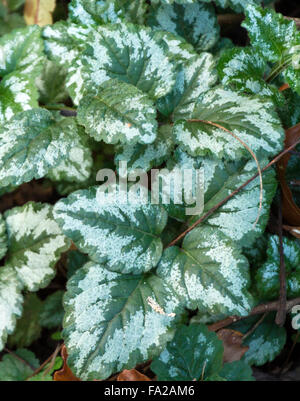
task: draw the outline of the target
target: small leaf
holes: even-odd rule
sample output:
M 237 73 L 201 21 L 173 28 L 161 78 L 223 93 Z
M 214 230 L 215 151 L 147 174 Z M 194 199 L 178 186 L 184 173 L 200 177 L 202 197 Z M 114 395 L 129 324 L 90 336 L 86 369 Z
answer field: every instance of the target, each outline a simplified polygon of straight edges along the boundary
M 159 237 L 166 224 L 167 214 L 161 206 L 148 204 L 128 203 L 126 199 L 117 197 L 113 192 L 109 201 L 103 203 L 97 199 L 97 187 L 90 187 L 89 189 L 75 192 L 65 199 L 60 200 L 55 206 L 54 211 L 55 218 L 64 232 L 82 252 L 87 253 L 94 262 L 106 262 L 108 269 L 119 272 L 136 274 L 147 271 L 156 266 L 162 254 L 162 243 Z
M 32 25 L 36 24 L 42 26 L 48 25 L 53 23 L 52 14 L 55 8 L 56 4 L 56 0 L 26 0 L 25 4 L 24 15 L 25 20 L 28 25 Z
M 9 354 L 4 355 L 0 364 L 0 381 L 24 381 L 30 376 L 31 376 L 34 370 L 39 367 L 39 362 L 34 353 L 26 349 L 20 349 L 15 351 L 15 355 Z
M 157 128 L 156 115 L 156 111 L 152 102 L 146 95 L 135 87 L 126 83 L 115 80 L 108 80 L 101 85 L 96 92 L 90 95 L 85 95 L 80 102 L 78 110 L 78 122 L 86 128 L 86 132 L 98 141 L 103 140 L 104 142 L 114 144 L 118 142 L 129 144 L 134 144 L 138 142 L 144 144 L 150 144 L 155 140 Z
M 280 270 L 279 237 L 274 235 L 270 235 L 268 241 L 267 260 L 257 271 L 255 276 L 257 288 L 261 297 L 267 300 L 274 299 L 279 296 L 280 280 L 279 276 Z M 290 239 L 284 236 L 283 241 L 283 249 L 287 275 L 286 278 L 287 296 L 292 298 L 295 297 L 300 296 L 300 252 L 299 241 L 296 239 Z
M 218 372 L 222 368 L 223 350 L 222 343 L 214 332 L 210 332 L 204 324 L 192 324 L 189 326 L 182 326 L 178 328 L 174 338 L 167 346 L 160 356 L 154 359 L 151 365 L 151 370 L 155 372 L 159 381 L 169 380 L 170 381 L 197 381 L 208 377 Z
M 169 287 L 167 283 L 153 274 L 139 276 L 119 274 L 110 272 L 101 266 L 90 262 L 81 269 L 69 280 L 66 294 L 64 298 L 65 315 L 63 336 L 69 353 L 68 364 L 75 375 L 84 380 L 105 379 L 112 374 L 125 368 L 130 369 L 160 353 L 163 348 L 173 335 L 174 314 L 181 310 L 177 298 Z M 156 302 L 165 313 L 161 313 L 153 309 L 148 302 L 149 297 Z
M 148 377 L 143 374 L 142 374 L 135 369 L 133 369 L 129 370 L 125 369 L 118 375 L 117 380 L 118 381 L 152 381 Z

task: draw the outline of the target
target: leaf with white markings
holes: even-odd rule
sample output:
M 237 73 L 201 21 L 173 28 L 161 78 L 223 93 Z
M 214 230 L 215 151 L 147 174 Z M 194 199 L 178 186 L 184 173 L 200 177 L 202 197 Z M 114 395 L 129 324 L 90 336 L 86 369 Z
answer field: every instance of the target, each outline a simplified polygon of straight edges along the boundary
M 63 335 L 69 356 L 68 364 L 75 375 L 84 380 L 103 379 L 125 368 L 129 369 L 146 360 L 160 353 L 166 344 L 173 336 L 172 327 L 176 319 L 174 315 L 180 309 L 177 298 L 169 287 L 167 283 L 153 274 L 143 276 L 118 274 L 110 272 L 101 266 L 90 262 L 78 271 L 69 281 L 67 286 L 68 290 L 64 299 L 65 314 Z M 149 297 L 158 305 L 163 312 L 156 311 L 150 306 L 148 301 Z
M 3 218 L 1 214 L 0 215 L 0 260 L 5 256 L 7 249 L 7 237 L 5 223 Z
M 99 25 L 107 23 L 116 23 L 121 21 L 121 17 L 123 17 L 124 13 L 123 9 L 120 6 L 119 2 L 114 0 L 102 1 L 78 0 L 72 0 L 69 6 L 69 17 L 71 21 L 79 24 L 86 25 Z
M 47 286 L 55 275 L 55 264 L 59 260 L 61 253 L 67 250 L 70 246 L 70 242 L 61 232 L 59 227 L 53 218 L 52 213 L 52 206 L 45 204 L 30 202 L 23 206 L 11 209 L 4 214 L 6 223 L 8 238 L 8 253 L 6 261 L 6 266 L 17 273 L 17 276 L 24 288 L 30 291 L 36 291 L 40 288 Z
M 185 238 L 181 249 L 177 247 L 172 247 L 165 250 L 157 271 L 158 275 L 169 283 L 184 305 L 188 308 L 193 310 L 197 308 L 201 310 L 208 311 L 212 314 L 222 313 L 233 315 L 247 315 L 253 305 L 253 301 L 251 296 L 247 289 L 250 283 L 248 264 L 246 258 L 242 256 L 239 250 L 230 239 L 226 238 L 224 234 L 214 228 L 206 227 L 198 227 L 191 231 Z
M 213 47 L 219 38 L 219 27 L 213 6 L 209 4 L 198 3 L 182 5 L 175 3 L 171 5 L 161 4 L 155 7 L 152 7 L 148 23 L 153 29 L 169 31 L 174 34 L 181 36 L 195 47 L 197 51 L 206 51 Z
M 279 118 L 274 110 L 274 106 L 272 102 L 256 97 L 247 97 L 241 94 L 218 87 L 203 94 L 196 105 L 192 115 L 193 121 L 189 121 L 179 120 L 174 126 L 174 136 L 177 143 L 192 156 L 214 155 L 219 158 L 226 156 L 227 158 L 234 159 L 244 156 L 249 156 L 249 152 L 245 148 L 239 141 L 223 129 L 212 125 L 206 122 L 216 123 L 230 131 L 246 143 L 257 156 L 265 156 L 269 157 L 274 156 L 282 149 L 284 134 Z
M 96 140 L 114 144 L 119 142 L 127 144 L 133 144 L 138 143 L 147 144 L 151 143 L 155 140 L 157 131 L 156 112 L 153 102 L 149 99 L 147 95 L 132 85 L 116 80 L 108 80 L 101 85 L 93 94 L 87 94 L 81 99 L 78 110 L 78 122 L 86 128 L 86 132 L 92 136 Z
M 168 55 L 167 44 L 160 38 L 156 37 L 155 33 L 148 28 L 123 23 L 119 24 L 102 26 L 91 32 L 86 50 L 82 58 L 83 70 L 85 85 L 88 90 L 92 90 L 111 78 L 115 78 L 135 86 L 142 91 L 148 94 L 151 98 L 155 99 L 163 96 L 171 90 L 175 80 L 175 68 Z
M 202 324 L 192 324 L 189 326 L 180 326 L 176 332 L 174 339 L 169 343 L 164 351 L 157 357 L 153 361 L 151 365 L 151 370 L 156 374 L 159 381 L 195 381 L 204 380 L 211 376 L 216 374 L 222 369 L 223 347 L 222 343 L 214 332 L 210 332 L 206 326 Z
M 140 204 L 136 198 L 132 203 L 127 203 L 127 194 L 111 192 L 104 203 L 97 192 L 98 187 L 90 187 L 89 189 L 75 192 L 65 199 L 60 200 L 55 206 L 54 211 L 55 218 L 64 232 L 75 244 L 81 251 L 87 253 L 96 262 L 106 262 L 109 269 L 113 271 L 136 274 L 148 271 L 157 265 L 162 253 L 162 243 L 159 236 L 165 227 L 167 220 L 167 213 L 161 206 L 149 204 Z
M 66 118 L 56 122 L 49 111 L 41 109 L 32 109 L 18 114 L 0 128 L 0 180 L 1 186 L 18 185 L 36 178 L 36 179 L 44 177 L 48 172 L 62 161 L 68 157 L 74 144 L 78 138 L 77 126 L 75 120 Z

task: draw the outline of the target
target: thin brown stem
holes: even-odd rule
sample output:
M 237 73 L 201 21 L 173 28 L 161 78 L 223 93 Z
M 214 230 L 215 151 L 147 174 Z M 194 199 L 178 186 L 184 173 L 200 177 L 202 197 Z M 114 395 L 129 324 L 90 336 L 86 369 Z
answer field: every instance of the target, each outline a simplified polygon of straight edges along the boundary
M 211 209 L 194 223 L 187 229 L 178 236 L 172 241 L 168 244 L 166 248 L 170 247 L 174 245 L 186 236 L 187 234 L 213 214 L 215 211 L 225 204 L 233 197 L 248 185 L 255 179 L 260 175 L 257 173 L 254 175 L 244 183 Z M 285 155 L 295 148 L 300 143 L 300 139 L 291 145 L 283 151 L 278 155 L 262 169 L 262 173 L 264 172 L 276 163 Z
M 248 332 L 243 335 L 243 341 L 253 333 L 260 325 L 264 320 L 266 316 L 267 316 L 269 312 L 265 312 L 262 316 L 251 328 Z
M 53 356 L 56 352 L 58 353 L 61 349 L 63 345 L 64 344 L 60 344 L 50 356 L 35 370 L 31 376 L 27 378 L 27 380 L 36 375 L 52 360 Z M 58 347 L 58 352 L 57 350 Z
M 218 322 L 214 323 L 209 326 L 208 327 L 210 331 L 217 331 L 232 324 L 236 322 L 247 318 L 251 316 L 264 313 L 273 311 L 277 311 L 279 307 L 279 302 L 277 301 L 273 301 L 268 303 L 259 305 L 253 308 L 249 315 L 243 316 L 229 316 L 229 317 Z M 296 305 L 300 305 L 300 297 L 298 297 L 287 301 L 286 306 L 286 310 L 287 312 L 292 309 L 292 307 Z

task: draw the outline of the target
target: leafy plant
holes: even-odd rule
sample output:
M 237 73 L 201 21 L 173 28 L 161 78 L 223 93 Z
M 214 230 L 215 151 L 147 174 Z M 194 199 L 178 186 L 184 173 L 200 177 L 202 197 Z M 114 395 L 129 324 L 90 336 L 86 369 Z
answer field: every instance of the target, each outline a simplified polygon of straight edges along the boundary
M 298 144 L 285 142 L 285 128 L 300 129 L 300 34 L 295 23 L 258 1 L 230 0 L 142 0 L 70 1 L 66 11 L 62 7 L 53 14 L 55 2 L 42 2 L 41 8 L 22 1 L 0 2 L 0 211 L 0 350 L 3 354 L 0 364 L 0 380 L 50 380 L 63 363 L 58 353 L 61 348 L 65 365 L 56 380 L 104 380 L 125 369 L 132 369 L 151 360 L 151 372 L 160 380 L 233 381 L 253 380 L 251 365 L 260 366 L 275 359 L 286 343 L 286 329 L 277 325 L 275 313 L 262 318 L 250 314 L 261 313 L 260 303 L 280 299 L 282 303 L 266 305 L 265 310 L 287 312 L 281 283 L 286 282 L 288 299 L 300 297 L 299 264 L 299 240 L 281 236 L 284 224 L 270 213 L 281 205 L 274 162 Z M 222 36 L 218 16 L 225 11 L 245 14 L 244 26 L 250 38 L 250 46 L 238 47 Z M 196 205 L 186 199 L 178 202 L 184 191 L 172 178 L 175 171 L 192 171 L 189 190 L 194 195 L 201 186 L 195 178 L 200 170 L 203 174 L 203 208 L 192 215 L 186 211 Z M 248 349 L 241 360 L 223 361 L 227 345 L 215 332 L 231 323 Z M 64 340 L 43 365 L 31 349 L 38 350 L 39 338 L 47 335 L 50 342 Z M 136 182 L 137 176 L 149 182 L 154 170 L 160 175 L 145 188 Z M 106 177 L 105 202 L 99 200 L 99 185 Z M 287 167 L 288 178 L 297 170 L 295 162 Z M 146 377 L 135 370 L 123 377 Z M 152 198 L 155 185 L 160 189 L 157 199 Z M 286 273 L 283 278 L 282 253 L 285 259 Z M 171 188 L 169 199 L 164 189 Z

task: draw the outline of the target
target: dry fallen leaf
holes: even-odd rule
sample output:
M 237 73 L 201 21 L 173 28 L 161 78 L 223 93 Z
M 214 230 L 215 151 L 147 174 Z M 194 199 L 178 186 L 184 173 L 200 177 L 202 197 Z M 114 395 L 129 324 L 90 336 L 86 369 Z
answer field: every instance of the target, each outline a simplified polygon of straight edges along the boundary
M 56 4 L 56 0 L 26 0 L 24 11 L 24 18 L 27 25 L 32 25 L 36 24 L 40 26 L 43 26 L 54 23 L 53 22 L 52 14 L 55 8 Z
M 300 227 L 296 227 L 285 225 L 283 225 L 284 230 L 288 231 L 289 233 L 299 239 L 300 239 Z
M 151 379 L 139 372 L 135 369 L 128 370 L 124 369 L 118 376 L 117 381 L 151 381 Z
M 74 375 L 71 370 L 67 364 L 67 351 L 65 345 L 62 347 L 61 354 L 64 363 L 62 369 L 54 373 L 54 381 L 82 381 Z
M 236 361 L 240 360 L 245 353 L 249 348 L 248 346 L 243 346 L 242 344 L 243 338 L 243 334 L 237 331 L 229 329 L 222 329 L 217 332 L 217 334 L 220 340 L 222 340 L 224 348 L 224 352 L 223 361 L 224 363 Z

